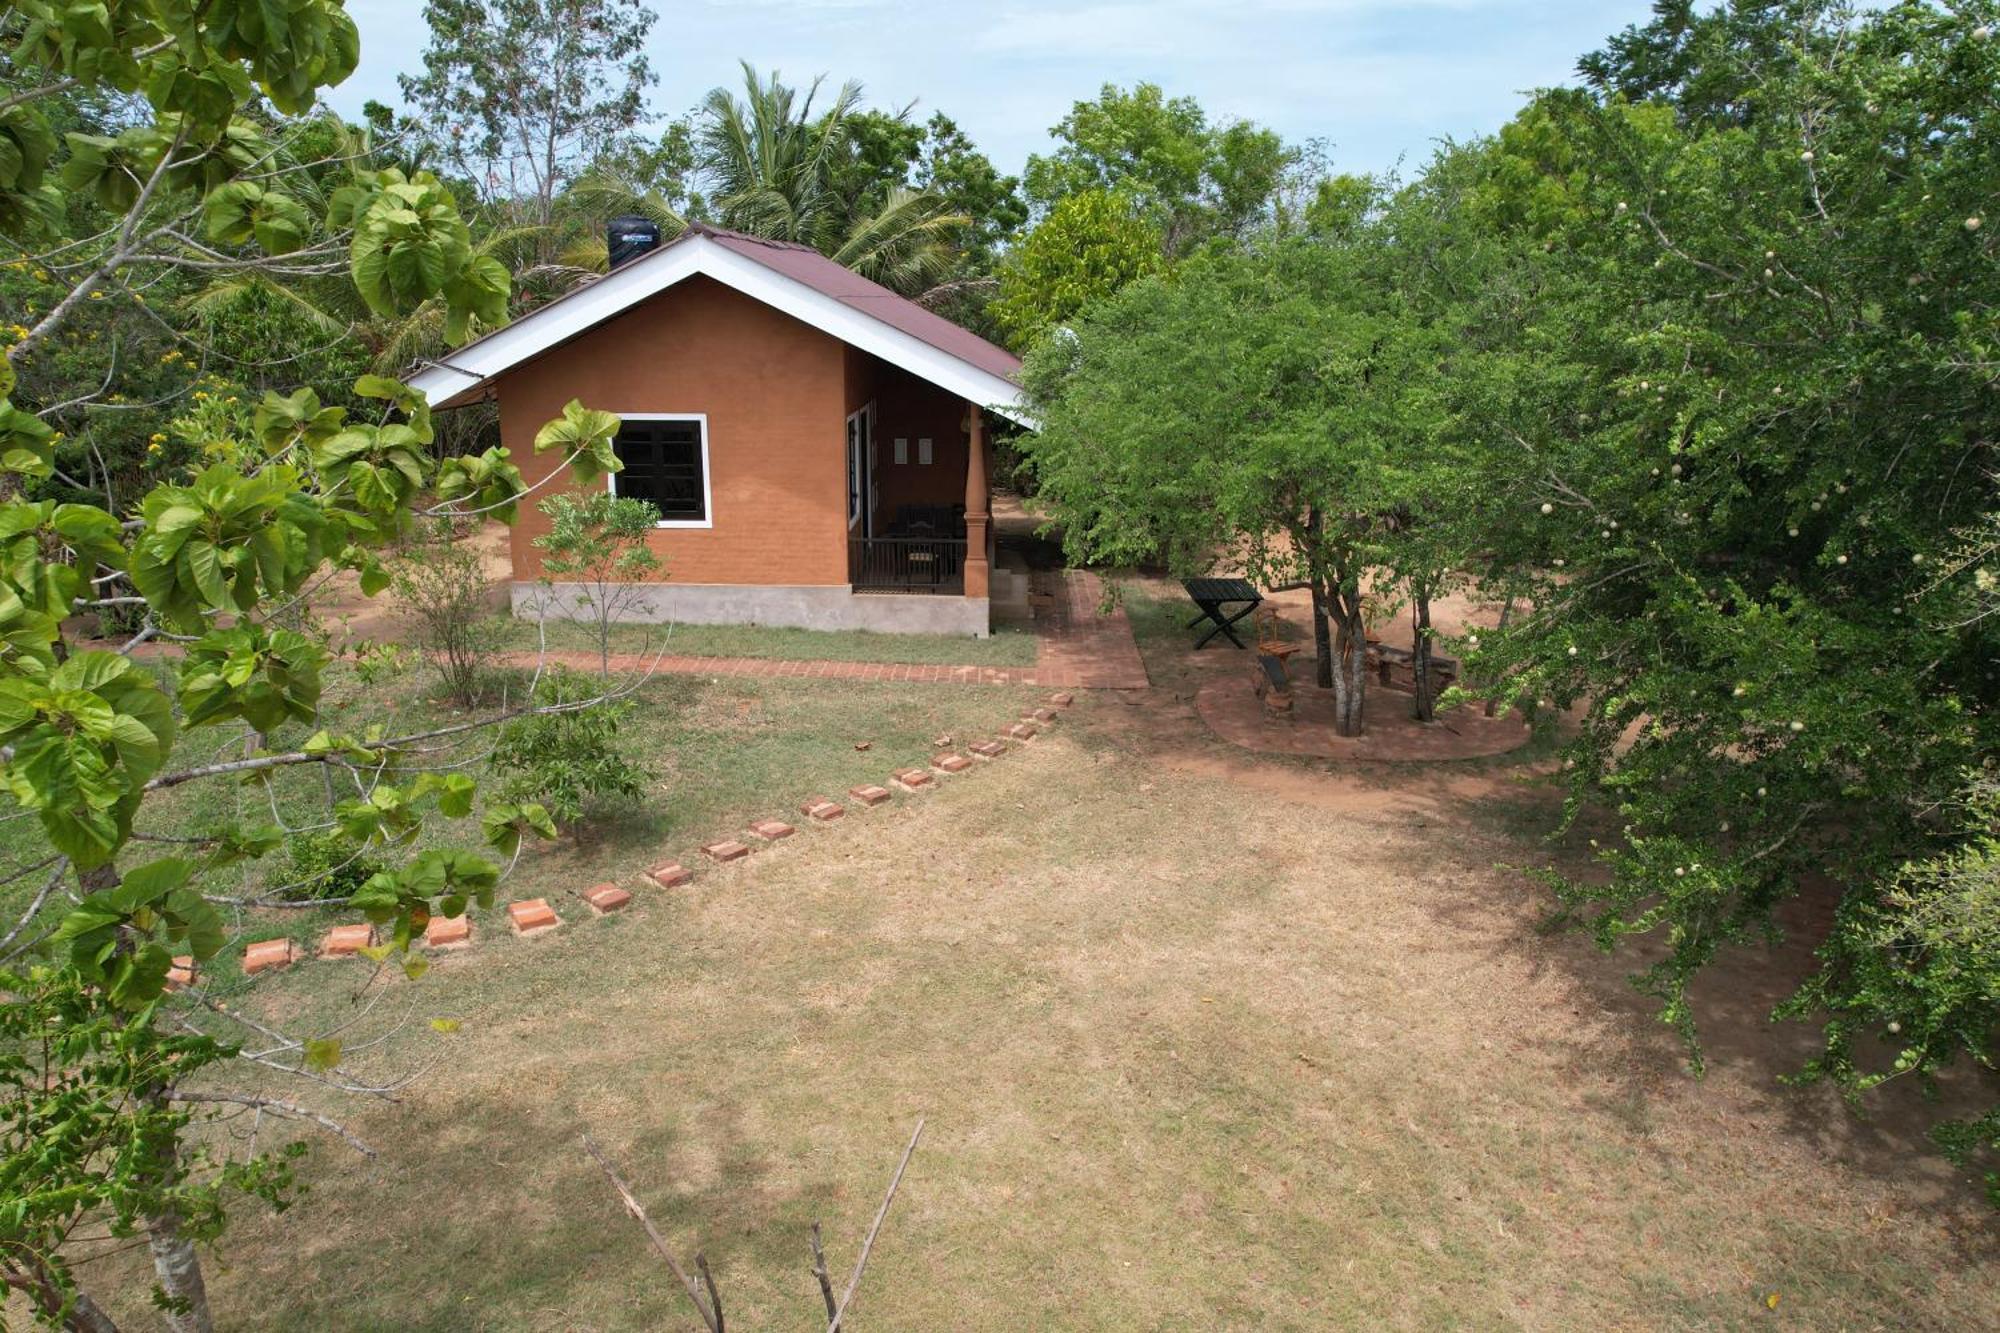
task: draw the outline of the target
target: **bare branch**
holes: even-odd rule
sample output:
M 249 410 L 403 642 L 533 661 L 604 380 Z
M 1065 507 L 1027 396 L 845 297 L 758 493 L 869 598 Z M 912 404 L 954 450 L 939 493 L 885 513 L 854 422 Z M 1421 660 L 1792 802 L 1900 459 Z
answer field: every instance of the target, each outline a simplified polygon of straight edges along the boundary
M 723 1333 L 719 1315 L 711 1312 L 700 1289 L 672 1253 L 664 1238 L 650 1219 L 643 1207 L 590 1136 L 586 1133 L 582 1139 L 583 1147 L 597 1162 L 620 1197 L 627 1211 L 644 1229 L 652 1244 L 684 1287 L 690 1300 L 712 1333 Z
M 706 1289 L 714 1316 L 713 1328 L 718 1333 L 723 1333 L 725 1326 L 725 1320 L 719 1293 L 703 1251 L 697 1251 L 694 1257 L 694 1263 L 701 1276 Z
M 843 1318 L 859 1286 L 873 1247 L 925 1125 L 925 1118 L 919 1117 L 912 1135 L 893 1175 L 884 1198 L 865 1239 L 849 1284 L 828 1324 L 827 1333 L 838 1333 Z
M 61 883 L 68 869 L 67 857 L 52 857 L 27 870 L 39 869 L 52 863 L 56 864 L 56 870 L 37 893 L 20 919 L 0 941 L 0 950 L 7 950 L 37 917 L 47 899 Z
M 377 1156 L 377 1151 L 339 1122 L 325 1115 L 288 1100 L 252 1094 L 171 1089 L 164 1094 L 166 1100 L 187 1103 L 236 1105 L 289 1118 L 312 1122 L 346 1142 L 359 1153 L 371 1159 Z
M 813 1268 L 823 1299 L 828 1321 L 833 1321 L 839 1313 L 838 1306 L 831 1284 L 822 1243 L 820 1223 L 816 1219 L 811 1230 L 811 1245 L 814 1261 Z

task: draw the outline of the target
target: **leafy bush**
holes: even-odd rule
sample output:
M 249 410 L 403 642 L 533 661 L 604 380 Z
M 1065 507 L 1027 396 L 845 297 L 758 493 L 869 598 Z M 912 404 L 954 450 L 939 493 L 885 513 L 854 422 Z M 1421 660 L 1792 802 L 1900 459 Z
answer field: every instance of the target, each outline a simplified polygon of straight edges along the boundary
M 336 829 L 289 837 L 271 887 L 286 898 L 301 899 L 345 898 L 353 896 L 369 878 L 385 868 L 379 860 L 366 854 Z
M 594 808 L 610 802 L 636 802 L 649 775 L 620 749 L 619 725 L 632 709 L 630 703 L 621 702 L 529 716 L 505 726 L 491 760 L 495 772 L 507 775 L 500 792 L 503 801 L 539 801 L 561 827 L 568 828 L 583 820 Z M 574 671 L 556 667 L 536 686 L 534 701 L 541 706 L 581 702 L 595 696 L 599 684 Z
M 609 676 L 610 627 L 630 609 L 642 605 L 649 591 L 646 581 L 655 577 L 664 565 L 647 543 L 661 514 L 651 501 L 596 492 L 581 497 L 563 492 L 541 503 L 541 512 L 550 519 L 551 529 L 532 543 L 543 551 L 544 587 L 552 586 L 551 574 L 577 585 L 565 601 L 557 601 L 558 608 L 571 620 L 594 627 L 600 650 L 600 675 Z
M 445 693 L 460 706 L 473 707 L 481 701 L 488 662 L 495 645 L 488 582 L 477 552 L 468 545 L 451 540 L 448 529 L 441 528 L 432 540 L 416 545 L 393 569 L 390 586 L 406 610 L 414 642 L 428 663 L 438 671 Z

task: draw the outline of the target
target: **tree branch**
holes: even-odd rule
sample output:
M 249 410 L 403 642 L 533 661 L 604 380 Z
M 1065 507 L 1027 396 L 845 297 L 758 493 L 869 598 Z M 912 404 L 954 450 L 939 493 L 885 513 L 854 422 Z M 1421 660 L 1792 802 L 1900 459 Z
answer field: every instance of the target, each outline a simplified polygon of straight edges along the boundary
M 236 1105 L 289 1118 L 311 1122 L 343 1140 L 364 1156 L 372 1159 L 378 1156 L 377 1151 L 339 1122 L 325 1115 L 288 1100 L 253 1094 L 170 1089 L 164 1093 L 165 1100 L 184 1103 Z
M 828 1324 L 827 1333 L 838 1333 L 844 1316 L 859 1286 L 873 1247 L 925 1125 L 924 1117 L 919 1117 L 912 1135 L 889 1184 L 888 1189 L 866 1237 L 848 1286 Z
M 719 1313 L 711 1312 L 701 1290 L 675 1257 L 663 1237 L 631 1190 L 619 1176 L 599 1147 L 586 1133 L 581 1140 L 584 1148 L 597 1162 L 622 1201 L 627 1212 L 642 1226 L 653 1246 L 682 1284 L 690 1300 L 712 1333 L 723 1333 Z

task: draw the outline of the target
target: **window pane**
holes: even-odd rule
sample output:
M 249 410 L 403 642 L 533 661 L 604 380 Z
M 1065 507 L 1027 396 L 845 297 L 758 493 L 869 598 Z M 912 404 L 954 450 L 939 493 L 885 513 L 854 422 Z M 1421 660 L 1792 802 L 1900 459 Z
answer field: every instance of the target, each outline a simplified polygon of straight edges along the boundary
M 627 420 L 622 427 L 613 447 L 625 468 L 614 478 L 617 494 L 653 501 L 663 519 L 677 521 L 702 521 L 706 519 L 701 444 L 701 423 L 696 420 Z

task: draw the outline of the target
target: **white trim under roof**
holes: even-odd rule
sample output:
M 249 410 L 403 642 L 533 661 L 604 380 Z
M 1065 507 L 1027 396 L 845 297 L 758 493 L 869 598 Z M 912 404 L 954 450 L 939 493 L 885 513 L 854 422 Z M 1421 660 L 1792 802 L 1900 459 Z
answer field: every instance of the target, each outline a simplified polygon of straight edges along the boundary
M 1021 387 L 732 250 L 697 232 L 623 265 L 598 280 L 433 363 L 407 380 L 435 406 L 480 388 L 505 371 L 572 338 L 696 274 L 704 275 L 969 401 L 1026 425 L 1027 419 Z

